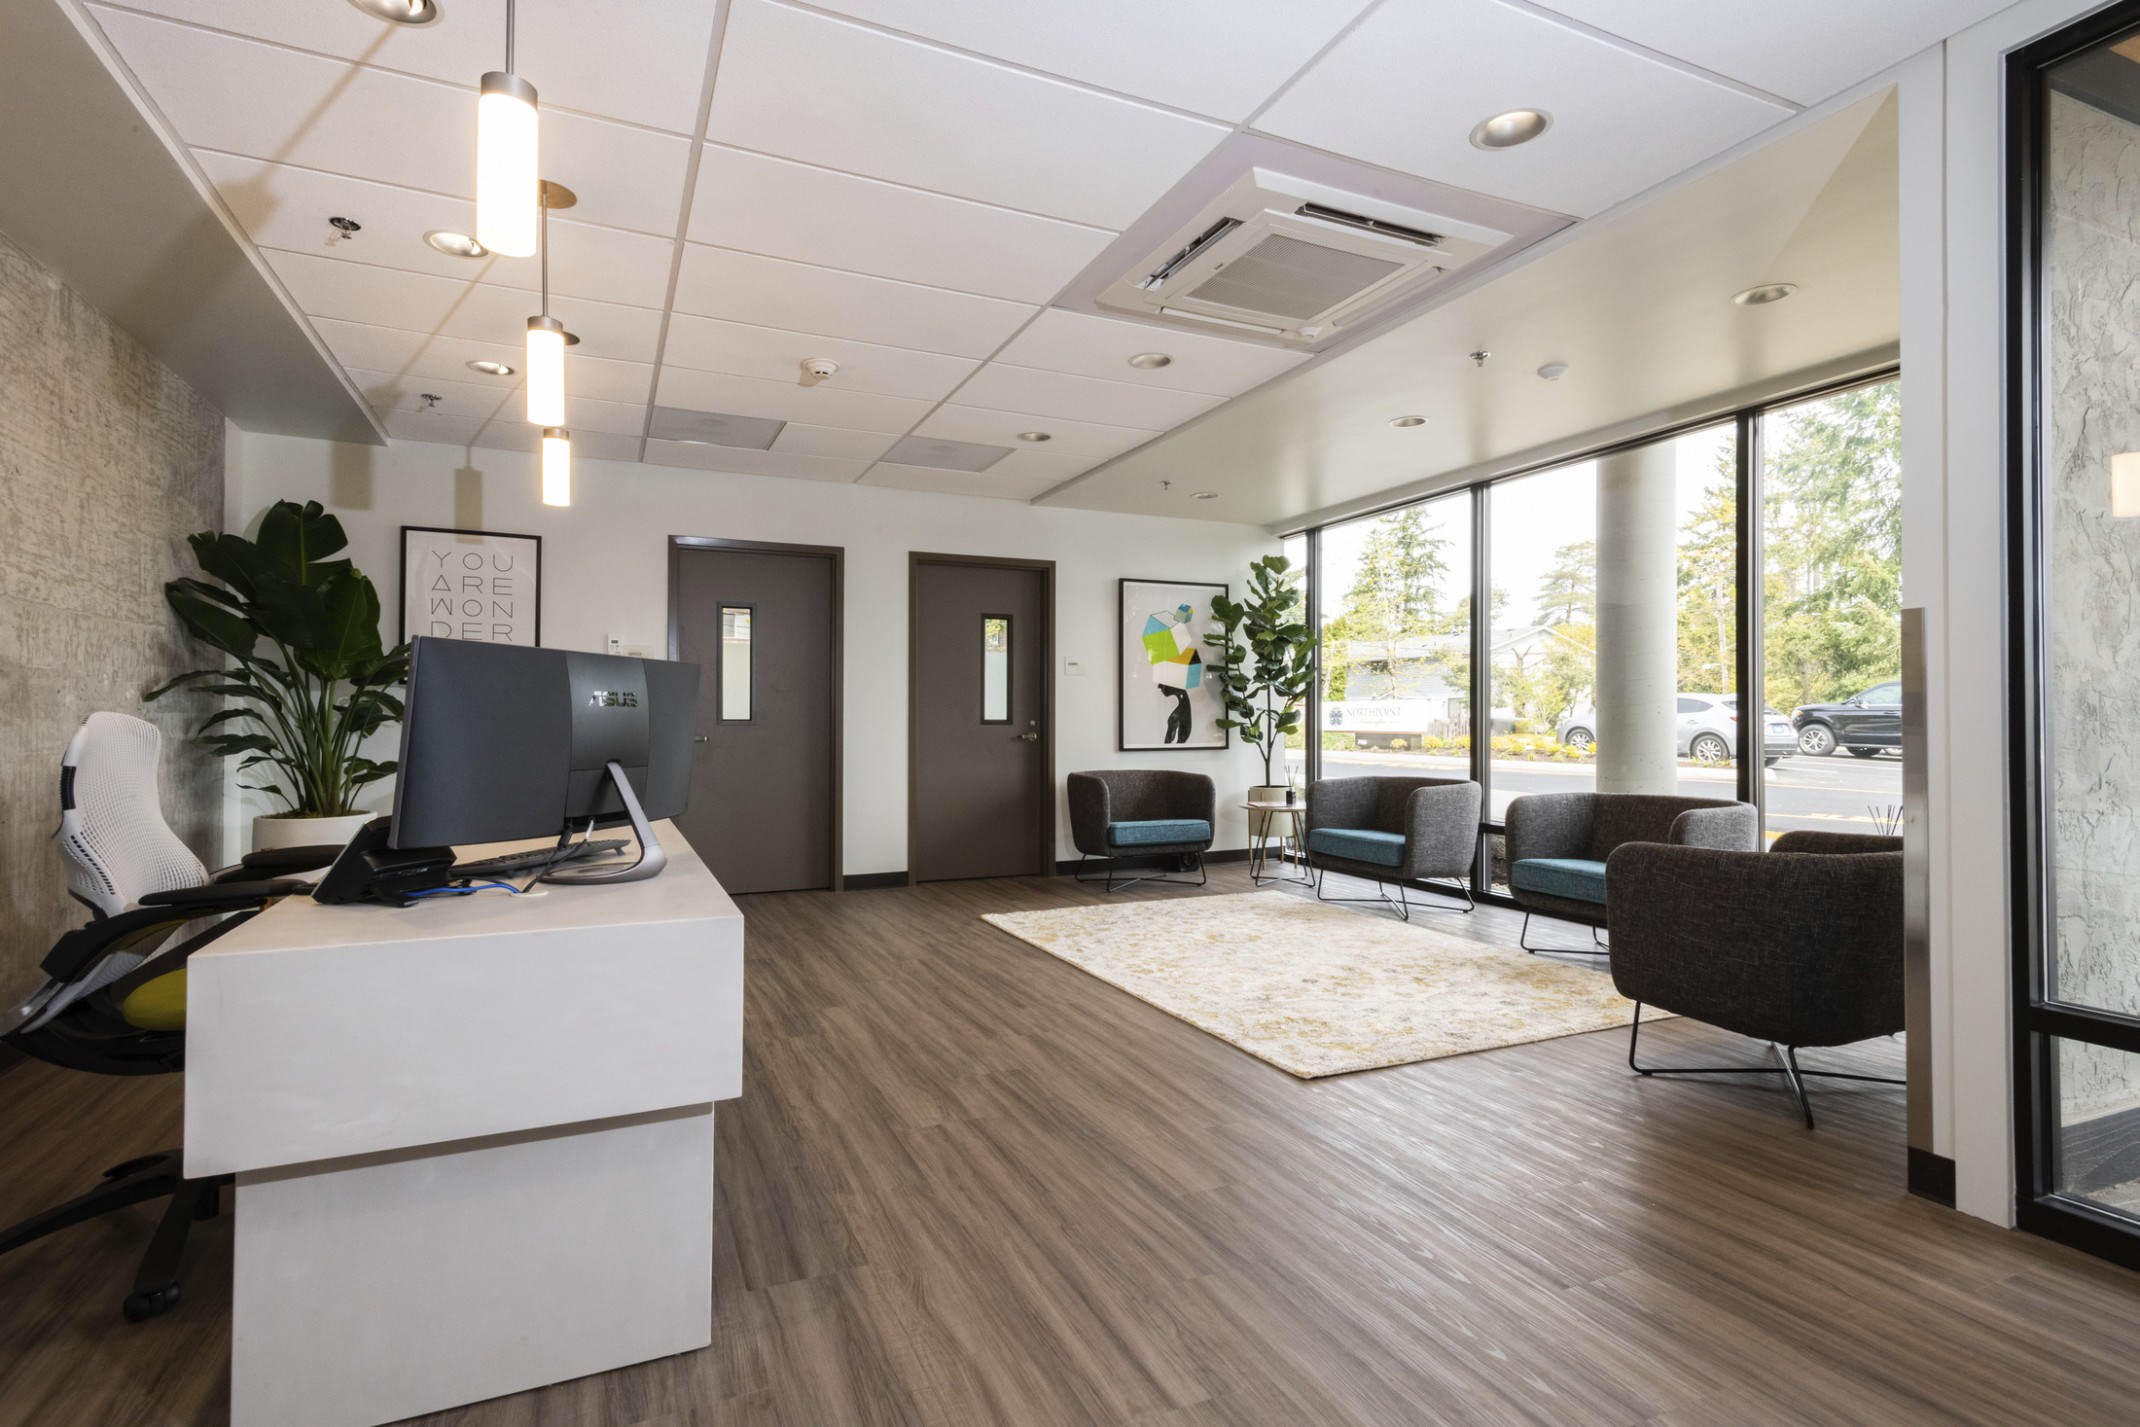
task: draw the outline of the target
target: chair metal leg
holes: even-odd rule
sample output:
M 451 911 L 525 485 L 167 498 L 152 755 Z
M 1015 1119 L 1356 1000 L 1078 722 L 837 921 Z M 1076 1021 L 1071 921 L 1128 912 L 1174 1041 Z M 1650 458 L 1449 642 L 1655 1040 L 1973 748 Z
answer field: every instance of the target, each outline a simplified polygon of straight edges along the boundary
M 1771 1042 L 1771 1051 L 1780 1050 L 1779 1065 L 1758 1067 L 1644 1067 L 1637 1062 L 1637 1053 L 1642 1003 L 1637 1000 L 1630 1030 L 1628 1061 L 1631 1070 L 1642 1076 L 1706 1075 L 1783 1075 L 1795 1096 L 1807 1129 L 1816 1128 L 1805 1081 L 1814 1077 L 1904 1086 L 1907 1081 L 1897 1078 L 1803 1069 L 1796 1060 L 1796 1046 L 1778 1047 Z
M 1529 946 L 1527 936 L 1532 913 L 1526 909 L 1523 926 L 1519 931 L 1519 947 L 1529 953 L 1538 954 L 1601 956 L 1609 955 L 1609 946 L 1598 937 L 1598 928 L 1591 926 L 1594 944 L 1599 949 L 1565 948 L 1538 948 Z
M 1125 878 L 1119 878 L 1119 859 L 1112 856 L 1103 859 L 1108 869 L 1103 877 L 1089 877 L 1080 872 L 1073 874 L 1075 881 L 1090 883 L 1104 882 L 1106 891 L 1112 893 L 1143 883 L 1200 887 L 1208 886 L 1208 868 L 1201 852 L 1179 854 L 1193 859 L 1199 877 L 1193 882 L 1181 877 L 1172 877 L 1158 873 Z M 1094 855 L 1081 853 L 1080 868 Z
M 132 1293 L 125 1299 L 121 1309 L 128 1320 L 138 1322 L 164 1313 L 177 1304 L 180 1297 L 178 1278 L 188 1233 L 194 1222 L 214 1218 L 219 1211 L 220 1188 L 234 1176 L 216 1176 L 179 1180 L 139 1267 Z
M 1317 901 L 1333 904 L 1377 906 L 1386 907 L 1397 912 L 1401 920 L 1409 922 L 1411 909 L 1407 891 L 1413 884 L 1402 882 L 1395 883 L 1399 890 L 1398 899 L 1389 898 L 1385 889 L 1389 884 L 1376 880 L 1379 895 L 1369 898 L 1330 897 L 1324 893 L 1323 884 L 1326 869 L 1310 862 L 1308 866 L 1311 874 L 1308 885 L 1312 885 Z M 1462 896 L 1466 904 L 1462 910 L 1467 914 L 1477 908 L 1469 885 L 1462 882 L 1445 883 L 1423 878 L 1417 885 L 1423 890 L 1438 890 L 1447 885 Z M 1430 905 L 1422 903 L 1421 909 L 1425 910 Z

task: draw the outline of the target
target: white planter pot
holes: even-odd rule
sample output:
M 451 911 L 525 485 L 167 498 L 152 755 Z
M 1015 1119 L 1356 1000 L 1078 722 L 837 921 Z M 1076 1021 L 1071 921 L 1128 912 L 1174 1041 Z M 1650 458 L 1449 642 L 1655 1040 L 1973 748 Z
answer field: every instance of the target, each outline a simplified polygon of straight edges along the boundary
M 1271 835 L 1295 836 L 1299 818 L 1273 812 L 1250 811 L 1249 816 L 1251 837 L 1263 837 L 1266 833 L 1266 824 L 1275 822 L 1276 826 L 1269 831 Z M 1287 785 L 1254 785 L 1248 791 L 1248 802 L 1284 802 L 1287 790 Z M 1298 795 L 1294 808 L 1299 812 L 1305 811 L 1305 797 Z
M 257 851 L 304 846 L 340 846 L 348 843 L 373 815 L 365 813 L 331 817 L 298 817 L 263 815 L 254 818 L 252 849 Z

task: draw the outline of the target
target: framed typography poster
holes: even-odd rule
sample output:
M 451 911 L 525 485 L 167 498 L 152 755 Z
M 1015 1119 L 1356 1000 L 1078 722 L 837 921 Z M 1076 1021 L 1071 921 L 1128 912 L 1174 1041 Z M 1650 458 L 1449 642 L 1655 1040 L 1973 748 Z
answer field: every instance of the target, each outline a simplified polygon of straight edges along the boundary
M 532 646 L 540 644 L 540 536 L 408 526 L 402 528 L 401 640 L 424 636 Z
M 1213 631 L 1211 598 L 1230 592 L 1227 584 L 1127 579 L 1119 580 L 1118 748 L 1122 751 L 1226 748 L 1230 743 L 1230 732 L 1216 725 L 1224 706 L 1205 676 L 1206 634 Z

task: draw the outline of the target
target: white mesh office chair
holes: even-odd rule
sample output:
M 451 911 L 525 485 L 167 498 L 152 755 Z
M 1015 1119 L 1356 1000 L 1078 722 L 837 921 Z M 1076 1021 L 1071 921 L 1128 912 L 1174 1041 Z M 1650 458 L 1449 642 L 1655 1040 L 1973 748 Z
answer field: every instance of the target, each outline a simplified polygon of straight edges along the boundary
M 40 965 L 48 978 L 30 997 L 0 1013 L 0 1040 L 52 1064 L 104 1074 L 139 1075 L 175 1072 L 184 1067 L 184 959 L 282 895 L 308 890 L 303 881 L 248 881 L 265 870 L 325 866 L 334 848 L 294 849 L 253 859 L 213 876 L 164 823 L 156 791 L 161 738 L 155 726 L 120 714 L 93 713 L 72 739 L 62 762 L 60 827 L 53 838 L 67 863 L 69 891 L 95 914 L 89 923 L 63 935 Z M 171 1200 L 122 1308 L 131 1321 L 155 1316 L 177 1303 L 179 1263 L 190 1223 L 215 1216 L 225 1176 L 189 1180 L 182 1175 L 182 1152 L 173 1149 L 132 1159 L 107 1171 L 99 1188 L 0 1232 L 0 1253 L 122 1207 L 169 1195 Z M 177 938 L 186 924 L 213 918 L 205 929 Z

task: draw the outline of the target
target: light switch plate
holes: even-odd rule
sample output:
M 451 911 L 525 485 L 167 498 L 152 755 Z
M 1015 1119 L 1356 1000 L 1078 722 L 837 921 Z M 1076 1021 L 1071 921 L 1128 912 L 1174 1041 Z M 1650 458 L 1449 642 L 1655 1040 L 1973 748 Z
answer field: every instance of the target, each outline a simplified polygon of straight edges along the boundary
M 1085 673 L 1084 663 L 1081 659 L 1066 658 L 1063 663 L 1064 677 L 1082 677 Z

